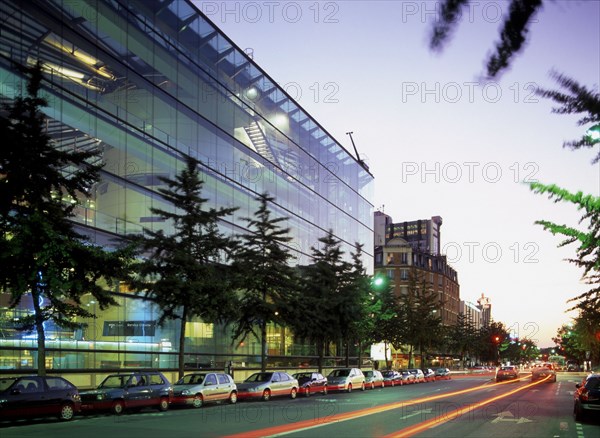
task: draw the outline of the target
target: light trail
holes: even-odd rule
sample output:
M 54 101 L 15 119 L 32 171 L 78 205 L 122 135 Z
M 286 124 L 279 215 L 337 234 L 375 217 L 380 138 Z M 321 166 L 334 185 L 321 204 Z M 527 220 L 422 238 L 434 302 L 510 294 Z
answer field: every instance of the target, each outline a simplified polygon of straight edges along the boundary
M 544 382 L 550 378 L 550 376 L 546 376 L 545 378 L 518 388 L 512 390 L 497 396 L 492 397 L 463 408 L 457 409 L 437 418 L 434 418 L 406 428 L 383 437 L 386 438 L 409 437 L 430 428 L 455 419 L 464 414 L 480 408 L 496 401 Z
M 248 438 L 277 437 L 312 429 L 335 423 L 352 420 L 409 406 L 421 403 L 433 401 L 477 391 L 483 390 L 514 382 L 514 380 L 490 384 L 486 383 L 477 387 L 431 396 L 423 397 L 411 400 L 390 403 L 380 406 L 327 416 L 322 418 L 318 418 L 279 425 L 261 429 L 229 435 L 223 438 Z M 500 399 L 520 390 L 543 382 L 547 379 L 543 379 L 509 392 L 509 393 L 486 400 L 485 404 L 489 404 L 496 400 Z M 413 427 L 394 433 L 388 437 L 403 436 L 410 436 L 408 435 L 397 435 Z M 438 423 L 449 420 L 447 419 L 441 419 Z M 478 404 L 477 407 L 484 406 L 484 404 Z M 419 424 L 429 423 L 430 420 Z M 520 381 L 528 377 L 524 377 L 519 379 Z M 426 428 L 432 427 L 430 423 Z M 452 414 L 461 409 L 451 412 Z M 472 405 L 469 409 L 473 409 Z

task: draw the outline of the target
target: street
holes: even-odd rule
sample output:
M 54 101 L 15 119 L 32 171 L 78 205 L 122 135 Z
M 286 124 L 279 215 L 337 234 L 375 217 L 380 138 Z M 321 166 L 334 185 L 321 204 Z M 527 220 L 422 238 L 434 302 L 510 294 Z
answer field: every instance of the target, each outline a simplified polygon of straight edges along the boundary
M 521 380 L 495 383 L 491 374 L 456 377 L 450 380 L 347 393 L 332 393 L 293 400 L 281 398 L 266 402 L 243 402 L 233 405 L 223 404 L 207 405 L 199 409 L 187 409 L 173 408 L 166 412 L 147 410 L 137 413 L 128 413 L 118 417 L 105 414 L 79 416 L 71 422 L 61 422 L 52 419 L 0 424 L 0 433 L 3 438 L 16 437 L 56 437 L 77 436 L 89 438 L 96 437 L 181 437 L 194 436 L 213 437 L 224 436 L 255 437 L 284 435 L 303 437 L 341 436 L 348 437 L 383 437 L 406 436 L 437 437 L 576 437 L 581 438 L 598 436 L 600 421 L 596 420 L 580 423 L 575 422 L 572 415 L 573 404 L 572 395 L 575 384 L 581 378 L 573 374 L 561 373 L 556 383 L 543 382 L 532 385 L 528 374 L 520 374 Z

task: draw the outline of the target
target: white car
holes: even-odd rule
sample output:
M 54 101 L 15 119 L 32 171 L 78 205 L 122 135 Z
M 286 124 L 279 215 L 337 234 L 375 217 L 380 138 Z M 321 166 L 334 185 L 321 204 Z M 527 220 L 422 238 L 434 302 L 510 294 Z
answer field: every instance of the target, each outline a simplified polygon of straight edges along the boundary
M 415 377 L 415 383 L 421 383 L 425 382 L 425 376 L 422 370 L 420 369 L 408 369 L 408 372 L 414 375 Z
M 342 368 L 333 370 L 327 377 L 328 384 L 327 385 L 329 390 L 350 392 L 354 389 L 360 388 L 363 392 L 366 388 L 365 377 L 362 371 L 357 368 Z

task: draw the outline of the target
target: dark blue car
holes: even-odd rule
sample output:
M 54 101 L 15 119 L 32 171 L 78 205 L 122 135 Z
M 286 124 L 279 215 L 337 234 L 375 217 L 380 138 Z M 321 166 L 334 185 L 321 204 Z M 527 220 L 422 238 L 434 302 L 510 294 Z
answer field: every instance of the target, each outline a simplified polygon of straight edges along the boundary
M 72 419 L 75 413 L 79 412 L 81 405 L 80 396 L 77 388 L 64 378 L 51 376 L 22 376 L 18 377 L 5 377 L 0 379 L 0 420 L 15 420 L 25 418 L 31 418 L 55 416 L 62 420 L 67 421 Z

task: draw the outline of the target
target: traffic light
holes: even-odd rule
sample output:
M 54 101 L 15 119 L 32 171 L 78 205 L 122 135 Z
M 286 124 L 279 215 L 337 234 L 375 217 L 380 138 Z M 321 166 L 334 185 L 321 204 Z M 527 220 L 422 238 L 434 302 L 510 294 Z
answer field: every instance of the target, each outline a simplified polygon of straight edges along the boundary
M 372 288 L 376 290 L 380 290 L 384 289 L 387 283 L 387 278 L 384 276 L 380 274 L 376 274 L 372 279 L 371 284 L 372 284 Z

